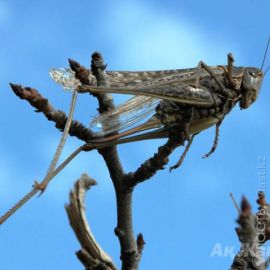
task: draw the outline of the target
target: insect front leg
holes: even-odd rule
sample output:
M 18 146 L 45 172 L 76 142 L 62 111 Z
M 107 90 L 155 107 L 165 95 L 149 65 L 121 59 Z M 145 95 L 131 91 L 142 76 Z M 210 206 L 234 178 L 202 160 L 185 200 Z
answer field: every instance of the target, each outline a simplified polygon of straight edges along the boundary
M 195 82 L 197 86 L 196 86 L 197 88 L 199 84 L 200 74 L 199 70 L 203 68 L 208 72 L 210 76 L 214 79 L 218 86 L 218 93 L 226 98 L 233 98 L 234 96 L 234 95 L 229 89 L 224 86 L 223 82 L 221 82 L 214 72 L 212 70 L 207 64 L 202 61 L 200 61 L 197 67 L 197 75 L 196 82 Z

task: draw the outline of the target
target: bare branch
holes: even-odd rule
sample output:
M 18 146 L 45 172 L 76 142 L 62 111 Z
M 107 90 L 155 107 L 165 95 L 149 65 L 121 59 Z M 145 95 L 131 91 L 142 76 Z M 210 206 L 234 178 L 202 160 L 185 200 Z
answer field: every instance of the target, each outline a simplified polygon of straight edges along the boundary
M 170 137 L 168 141 L 162 146 L 158 147 L 158 152 L 154 154 L 154 156 L 144 162 L 135 172 L 131 173 L 128 174 L 125 181 L 126 181 L 128 186 L 133 187 L 139 183 L 144 181 L 150 178 L 157 173 L 158 170 L 160 170 L 164 169 L 164 167 L 169 161 L 169 157 L 170 155 L 178 146 L 183 145 L 186 138 L 183 134 L 179 133 L 177 137 Z
M 56 127 L 57 128 L 62 131 L 64 130 L 67 119 L 66 115 L 63 111 L 54 109 L 54 108 L 48 101 L 48 99 L 44 98 L 36 89 L 29 87 L 24 87 L 20 85 L 10 84 L 11 88 L 18 97 L 27 101 L 34 107 L 36 112 L 42 112 L 47 119 L 54 122 Z M 77 121 L 72 121 L 69 133 L 72 136 L 74 136 L 86 142 L 90 140 L 93 136 L 93 134 L 90 129 L 89 129 L 79 122 Z
M 126 189 L 125 182 L 125 174 L 120 161 L 116 146 L 112 146 L 104 149 L 99 149 L 99 153 L 103 156 L 108 169 L 116 191 L 117 207 L 117 226 L 114 233 L 118 236 L 121 248 L 122 270 L 137 270 L 140 261 L 141 255 L 138 251 L 138 249 L 133 232 L 132 215 L 132 191 Z M 98 86 L 104 86 L 108 87 L 109 83 L 105 71 L 106 66 L 103 62 L 102 57 L 100 53 L 95 52 L 92 56 L 91 68 L 93 73 L 96 77 Z M 99 103 L 99 111 L 101 112 L 115 108 L 109 95 L 103 94 L 98 94 L 97 96 Z
M 104 71 L 106 67 L 107 66 L 103 63 L 103 59 L 100 53 L 96 52 L 92 54 L 91 67 L 92 75 L 89 70 L 79 63 L 74 60 L 70 59 L 69 60 L 70 65 L 71 69 L 75 72 L 75 77 L 80 80 L 82 84 L 90 85 L 94 85 L 97 84 L 97 86 L 108 86 L 109 84 L 107 77 Z M 114 108 L 113 100 L 111 96 L 107 94 L 92 93 L 90 94 L 94 96 L 98 99 L 99 104 L 99 108 L 98 111 L 101 113 Z
M 116 191 L 117 207 L 117 225 L 115 229 L 115 233 L 119 239 L 121 250 L 122 270 L 136 270 L 138 269 L 143 249 L 145 243 L 142 234 L 139 234 L 136 241 L 133 231 L 132 214 L 132 197 L 133 189 L 136 184 L 145 180 L 151 177 L 159 170 L 163 169 L 168 162 L 168 157 L 178 146 L 183 144 L 187 138 L 186 132 L 189 121 L 182 126 L 178 126 L 170 129 L 168 132 L 169 139 L 163 146 L 159 147 L 158 152 L 152 157 L 145 162 L 133 173 L 126 175 L 122 167 L 117 150 L 117 146 L 102 147 L 97 150 L 104 158 Z M 86 221 L 83 202 L 84 193 L 89 185 L 89 178 L 85 176 L 88 180 L 81 180 L 86 186 L 78 183 L 70 197 L 71 202 L 67 209 L 71 225 L 77 236 L 82 248 L 77 254 L 78 257 L 87 269 L 103 270 L 116 269 L 108 255 L 100 248 L 96 242 Z M 55 110 L 52 105 L 33 88 L 27 88 L 17 85 L 10 85 L 17 96 L 28 101 L 34 107 L 45 115 L 47 119 L 56 123 L 56 127 L 63 130 L 67 119 L 65 113 Z M 109 88 L 109 83 L 105 70 L 106 66 L 100 53 L 95 52 L 92 56 L 91 67 L 91 72 L 80 64 L 73 60 L 69 60 L 71 68 L 75 73 L 76 78 L 80 80 L 83 85 L 95 85 Z M 70 130 L 70 134 L 89 143 L 93 137 L 93 133 L 77 121 L 73 121 Z M 94 94 L 93 96 L 97 97 L 99 104 L 99 112 L 107 111 L 114 108 L 113 100 L 110 95 L 104 94 Z M 78 151 L 95 149 L 95 147 L 88 149 L 83 146 Z M 73 155 L 67 161 L 61 168 L 72 159 Z
M 92 232 L 87 220 L 85 212 L 85 196 L 87 191 L 94 185 L 96 185 L 96 181 L 91 178 L 85 174 L 82 174 L 81 178 L 77 180 L 72 191 L 70 193 L 70 202 L 65 206 L 71 226 L 77 238 L 81 245 L 81 250 L 77 252 L 77 256 L 84 265 L 86 269 L 96 270 L 100 269 L 109 270 L 115 270 L 117 269 L 109 255 L 102 249 L 96 241 L 94 237 Z

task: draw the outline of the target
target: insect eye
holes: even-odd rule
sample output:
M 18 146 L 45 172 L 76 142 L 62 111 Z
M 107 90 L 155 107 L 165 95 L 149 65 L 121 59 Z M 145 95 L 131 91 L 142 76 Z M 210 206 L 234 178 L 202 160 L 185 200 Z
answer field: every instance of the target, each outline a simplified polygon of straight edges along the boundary
M 249 73 L 252 77 L 256 77 L 256 73 L 254 72 L 249 72 Z

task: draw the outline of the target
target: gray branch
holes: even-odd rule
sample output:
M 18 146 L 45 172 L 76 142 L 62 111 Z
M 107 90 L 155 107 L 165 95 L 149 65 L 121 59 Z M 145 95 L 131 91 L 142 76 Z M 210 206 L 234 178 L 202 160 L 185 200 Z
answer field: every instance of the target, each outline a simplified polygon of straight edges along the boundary
M 116 146 L 110 146 L 112 147 L 103 148 L 98 150 L 102 156 L 106 164 L 116 191 L 117 207 L 117 225 L 115 231 L 115 233 L 119 239 L 121 250 L 122 270 L 137 270 L 141 256 L 141 248 L 139 252 L 138 246 L 133 233 L 132 214 L 132 189 L 127 189 L 124 181 L 126 176 L 120 161 Z M 96 52 L 92 54 L 91 69 L 92 74 L 96 77 L 98 87 L 99 86 L 109 87 L 109 83 L 105 71 L 106 66 L 100 53 Z M 75 76 L 84 84 L 91 84 L 91 82 L 88 83 L 89 72 L 87 72 L 87 69 L 75 61 L 74 60 L 70 60 L 71 69 L 75 72 Z M 95 94 L 99 103 L 99 112 L 103 112 L 114 108 L 113 100 L 109 95 L 103 94 Z

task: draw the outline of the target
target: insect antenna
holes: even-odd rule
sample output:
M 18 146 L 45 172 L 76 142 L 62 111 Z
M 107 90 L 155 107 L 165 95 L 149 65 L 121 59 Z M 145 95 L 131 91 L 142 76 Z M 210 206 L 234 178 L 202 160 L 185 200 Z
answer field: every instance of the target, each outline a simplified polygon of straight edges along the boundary
M 264 77 L 266 75 L 270 68 L 270 64 L 266 69 L 264 73 Z
M 261 69 L 262 71 L 265 62 L 268 50 L 270 42 L 270 36 L 269 36 L 266 48 L 264 54 L 263 61 L 262 62 Z M 267 70 L 269 68 L 268 66 Z

